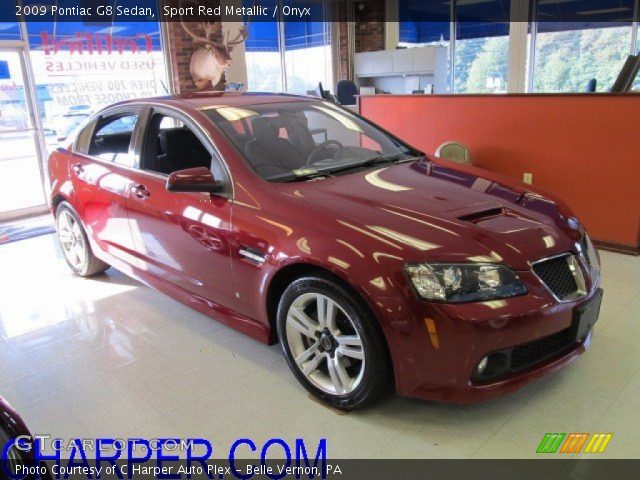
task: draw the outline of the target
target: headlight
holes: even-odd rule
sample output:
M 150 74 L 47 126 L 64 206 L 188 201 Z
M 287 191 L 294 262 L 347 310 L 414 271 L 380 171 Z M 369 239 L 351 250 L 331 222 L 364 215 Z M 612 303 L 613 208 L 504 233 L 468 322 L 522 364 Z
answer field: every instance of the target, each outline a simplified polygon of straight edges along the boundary
M 509 268 L 503 265 L 487 264 L 409 264 L 405 266 L 405 271 L 420 297 L 427 300 L 456 303 L 482 301 L 516 296 L 526 293 L 526 288 L 515 273 Z
M 585 232 L 582 243 L 582 253 L 590 270 L 594 270 L 599 273 L 600 268 L 598 256 L 597 252 L 592 242 L 586 232 Z

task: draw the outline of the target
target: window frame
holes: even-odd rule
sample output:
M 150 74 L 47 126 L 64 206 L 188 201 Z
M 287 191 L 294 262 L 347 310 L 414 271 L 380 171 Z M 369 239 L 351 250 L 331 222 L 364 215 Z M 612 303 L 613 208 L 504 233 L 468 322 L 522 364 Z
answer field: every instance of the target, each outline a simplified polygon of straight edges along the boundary
M 118 106 L 105 109 L 100 112 L 95 116 L 90 118 L 85 126 L 81 127 L 77 136 L 73 143 L 73 152 L 78 153 L 98 161 L 111 165 L 116 165 L 125 168 L 134 168 L 139 162 L 139 157 L 137 157 L 133 167 L 106 160 L 89 154 L 89 149 L 98 125 L 104 120 L 114 116 L 122 117 L 127 116 L 138 116 L 133 130 L 129 146 L 128 153 L 135 156 L 135 152 L 132 149 L 137 132 L 143 120 L 143 107 L 138 105 L 128 105 L 126 106 Z
M 87 155 L 93 158 L 98 158 L 108 163 L 130 168 L 136 167 L 139 162 L 139 158 L 135 156 L 132 148 L 134 135 L 140 119 L 139 113 L 130 113 L 124 112 L 117 114 L 101 117 L 95 124 L 90 137 L 88 138 L 87 151 Z M 127 149 L 126 156 L 133 159 L 133 164 L 117 162 L 117 156 L 119 153 L 114 153 L 113 158 L 110 160 L 103 158 L 98 155 L 90 153 L 93 144 L 101 130 L 112 123 L 127 117 L 135 117 L 135 122 L 132 129 Z
M 225 160 L 206 129 L 196 120 L 188 114 L 176 108 L 159 104 L 146 105 L 130 104 L 108 107 L 86 121 L 86 125 L 80 128 L 76 137 L 71 145 L 72 153 L 77 153 L 98 162 L 111 167 L 116 167 L 139 174 L 145 175 L 166 181 L 169 175 L 140 168 L 140 160 L 144 141 L 151 117 L 155 112 L 175 117 L 189 127 L 202 143 L 212 157 L 212 162 L 217 161 L 226 178 L 216 180 L 223 182 L 225 190 L 215 195 L 233 201 L 235 192 L 233 178 L 230 170 Z M 89 147 L 95 129 L 102 119 L 117 115 L 125 115 L 137 114 L 138 118 L 132 136 L 129 148 L 129 153 L 134 155 L 136 159 L 134 166 L 123 165 L 88 154 Z
M 180 121 L 192 131 L 210 154 L 213 162 L 219 163 L 220 171 L 224 172 L 225 178 L 215 180 L 222 182 L 224 189 L 215 195 L 227 198 L 231 201 L 234 197 L 234 188 L 233 179 L 229 168 L 227 164 L 205 128 L 197 121 L 188 114 L 178 109 L 165 105 L 154 104 L 150 106 L 145 107 L 140 118 L 143 119 L 143 123 L 139 123 L 136 127 L 132 141 L 137 159 L 141 159 L 147 134 L 152 117 L 156 114 L 173 117 Z M 134 171 L 165 180 L 168 179 L 169 175 L 159 172 L 144 169 L 140 167 L 140 161 Z

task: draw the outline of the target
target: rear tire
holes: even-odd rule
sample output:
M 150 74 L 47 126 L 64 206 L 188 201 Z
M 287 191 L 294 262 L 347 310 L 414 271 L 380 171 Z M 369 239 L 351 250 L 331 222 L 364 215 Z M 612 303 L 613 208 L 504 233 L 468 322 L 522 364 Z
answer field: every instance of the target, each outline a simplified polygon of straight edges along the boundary
M 71 206 L 67 203 L 63 201 L 58 207 L 56 211 L 56 228 L 58 237 L 66 262 L 75 274 L 82 277 L 87 277 L 102 273 L 109 268 L 109 265 L 96 257 L 92 250 L 85 230 L 77 215 Z
M 299 382 L 312 394 L 333 407 L 344 410 L 351 410 L 371 404 L 389 390 L 393 382 L 392 369 L 385 337 L 376 319 L 364 301 L 352 291 L 328 276 L 314 275 L 297 279 L 288 286 L 280 300 L 277 317 L 277 327 L 279 340 L 289 366 Z

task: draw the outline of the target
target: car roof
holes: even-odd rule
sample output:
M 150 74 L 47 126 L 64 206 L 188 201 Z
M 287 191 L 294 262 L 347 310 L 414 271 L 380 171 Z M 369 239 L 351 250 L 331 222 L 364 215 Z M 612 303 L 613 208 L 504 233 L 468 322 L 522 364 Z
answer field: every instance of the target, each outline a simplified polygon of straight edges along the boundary
M 120 104 L 139 103 L 161 103 L 175 106 L 184 105 L 197 109 L 201 109 L 210 108 L 214 106 L 244 106 L 279 103 L 289 102 L 320 101 L 318 97 L 307 96 L 282 93 L 244 92 L 195 92 L 197 93 L 180 94 L 126 101 Z

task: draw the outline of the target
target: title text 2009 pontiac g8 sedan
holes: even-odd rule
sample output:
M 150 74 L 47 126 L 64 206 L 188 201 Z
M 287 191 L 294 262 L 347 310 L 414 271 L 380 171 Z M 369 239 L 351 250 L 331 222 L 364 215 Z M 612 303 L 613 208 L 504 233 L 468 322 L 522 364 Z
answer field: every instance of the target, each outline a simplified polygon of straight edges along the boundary
M 226 93 L 147 99 L 114 105 L 93 116 L 79 130 L 68 147 L 52 153 L 49 166 L 58 235 L 68 264 L 80 276 L 94 275 L 112 266 L 264 343 L 280 343 L 293 373 L 307 390 L 337 408 L 350 409 L 366 405 L 393 387 L 401 395 L 451 402 L 479 401 L 512 391 L 574 359 L 588 347 L 601 302 L 598 255 L 583 227 L 565 204 L 520 183 L 472 167 L 453 165 L 427 156 L 357 115 L 319 99 L 286 95 Z

